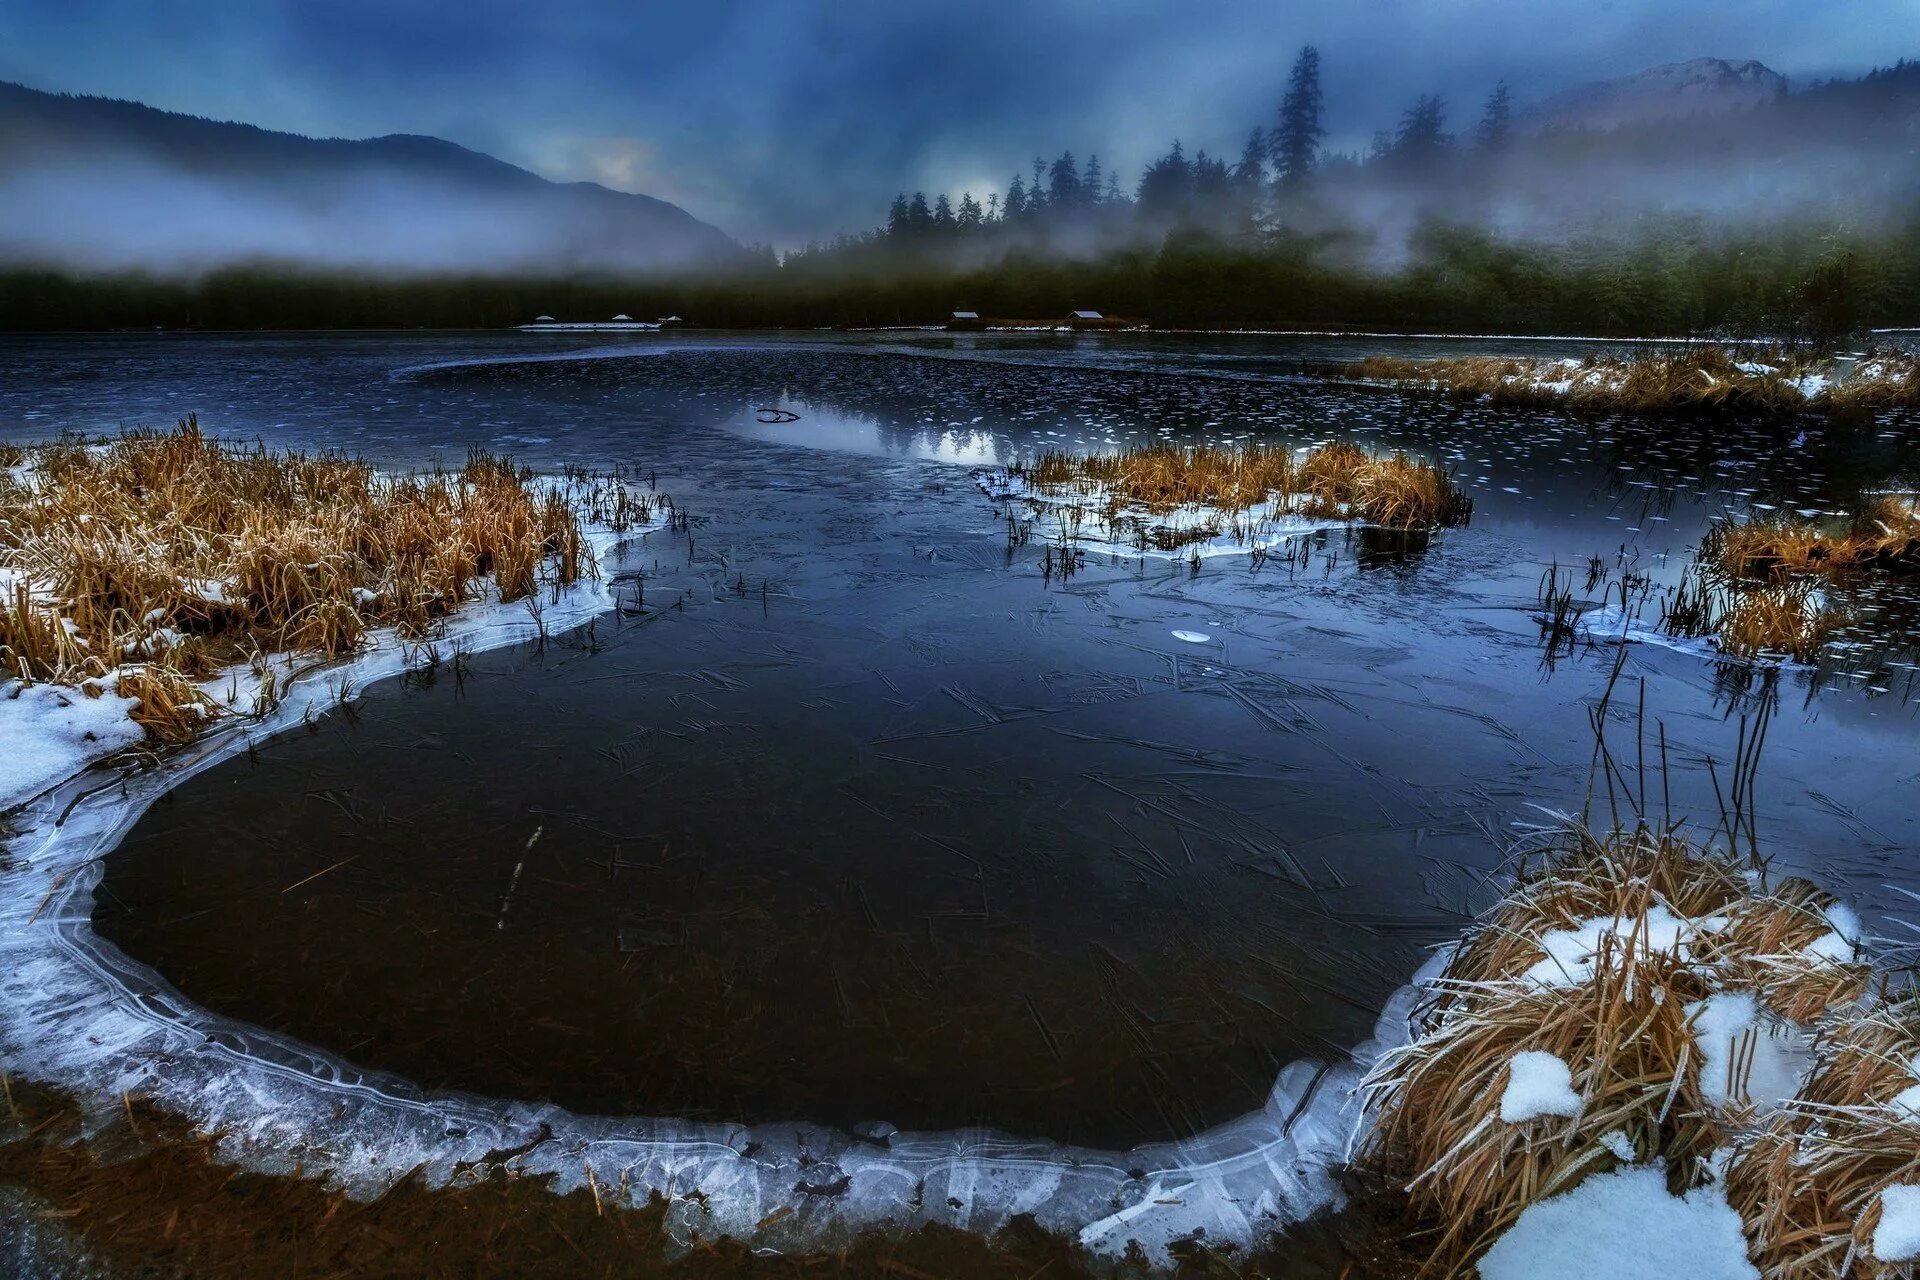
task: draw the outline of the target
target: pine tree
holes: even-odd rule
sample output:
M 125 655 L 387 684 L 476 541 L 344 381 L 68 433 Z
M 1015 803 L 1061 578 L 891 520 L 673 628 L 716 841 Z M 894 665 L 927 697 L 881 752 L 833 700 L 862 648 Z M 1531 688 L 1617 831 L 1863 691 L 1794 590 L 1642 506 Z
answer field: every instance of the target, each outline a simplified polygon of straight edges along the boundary
M 963 195 L 959 203 L 956 218 L 956 226 L 961 233 L 969 233 L 979 230 L 984 220 L 983 209 L 968 190 Z
M 1302 49 L 1293 66 L 1288 89 L 1281 106 L 1278 125 L 1271 147 L 1271 156 L 1281 184 L 1297 188 L 1310 178 L 1316 162 L 1319 144 L 1325 133 L 1322 119 L 1323 101 L 1319 75 L 1320 57 L 1316 48 L 1310 45 Z
M 1193 192 L 1193 166 L 1185 156 L 1182 144 L 1177 139 L 1168 154 L 1152 163 L 1142 175 L 1138 191 L 1138 203 L 1141 214 L 1149 218 L 1169 222 L 1185 217 L 1191 207 Z
M 1050 166 L 1049 177 L 1050 185 L 1048 202 L 1051 206 L 1062 209 L 1072 209 L 1081 203 L 1082 186 L 1076 163 L 1071 151 L 1066 151 Z
M 1265 182 L 1265 167 L 1268 151 L 1267 138 L 1257 125 L 1252 131 L 1243 149 L 1242 157 L 1232 173 L 1236 184 L 1256 188 Z
M 1508 87 L 1502 80 L 1486 101 L 1482 119 L 1476 131 L 1476 142 L 1481 151 L 1491 153 L 1504 150 L 1511 137 L 1511 99 Z
M 923 237 L 933 224 L 933 216 L 924 193 L 916 191 L 908 205 L 906 221 L 910 234 Z
M 1023 178 L 1017 172 L 1010 184 L 1002 206 L 1004 219 L 1011 220 L 1021 218 L 1027 212 L 1027 196 Z
M 955 230 L 956 220 L 952 206 L 947 195 L 942 193 L 937 196 L 933 208 L 933 227 L 944 234 Z
M 1097 154 L 1090 154 L 1082 178 L 1082 200 L 1089 205 L 1097 205 L 1103 202 L 1106 182 Z
M 897 194 L 889 208 L 886 232 L 890 238 L 900 238 L 906 234 L 908 219 L 908 206 L 905 194 Z
M 1393 140 L 1388 157 L 1396 168 L 1420 176 L 1430 176 L 1438 167 L 1452 143 L 1452 138 L 1445 130 L 1445 103 L 1438 95 L 1423 95 L 1404 114 Z

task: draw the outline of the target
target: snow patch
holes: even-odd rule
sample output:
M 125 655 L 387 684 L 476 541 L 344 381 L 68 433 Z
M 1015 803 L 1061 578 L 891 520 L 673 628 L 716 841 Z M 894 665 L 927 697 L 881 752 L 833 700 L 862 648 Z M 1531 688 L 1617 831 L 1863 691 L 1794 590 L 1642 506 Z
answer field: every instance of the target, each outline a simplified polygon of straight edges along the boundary
M 1753 991 L 1722 991 L 1686 1006 L 1702 1061 L 1700 1072 L 1702 1094 L 1713 1106 L 1750 1105 L 1764 1111 L 1773 1109 L 1796 1094 L 1814 1062 L 1807 1032 L 1768 1016 Z
M 1590 982 L 1604 940 L 1612 937 L 1617 948 L 1631 943 L 1643 953 L 1675 953 L 1690 957 L 1696 938 L 1723 929 L 1727 922 L 1724 916 L 1692 918 L 1675 916 L 1664 906 L 1655 902 L 1641 919 L 1607 916 L 1590 917 L 1572 928 L 1549 930 L 1537 939 L 1548 955 L 1525 971 L 1523 979 L 1548 986 L 1570 986 Z
M 92 683 L 103 692 L 91 698 L 83 689 L 44 683 L 27 686 L 16 680 L 0 684 L 0 723 L 5 725 L 5 750 L 0 752 L 0 812 L 20 803 L 77 772 L 90 761 L 138 745 L 144 738 L 143 729 L 129 718 L 139 699 L 118 695 L 112 678 Z
M 1758 1280 L 1759 1273 L 1749 1260 L 1740 1220 L 1717 1186 L 1701 1187 L 1676 1198 L 1667 1191 L 1664 1171 L 1654 1167 L 1637 1167 L 1589 1177 L 1572 1191 L 1530 1205 L 1490 1249 L 1478 1266 L 1481 1280 L 1737 1280 Z
M 1499 1114 L 1503 1122 L 1514 1124 L 1546 1116 L 1578 1118 L 1584 1108 L 1583 1100 L 1572 1086 L 1571 1070 L 1563 1060 L 1554 1054 L 1542 1051 L 1524 1051 L 1514 1055 L 1509 1064 L 1509 1081 L 1500 1099 Z
M 1880 1195 L 1881 1216 L 1872 1237 L 1871 1248 L 1874 1258 L 1882 1263 L 1900 1263 L 1920 1258 L 1920 1185 L 1899 1184 L 1886 1188 Z

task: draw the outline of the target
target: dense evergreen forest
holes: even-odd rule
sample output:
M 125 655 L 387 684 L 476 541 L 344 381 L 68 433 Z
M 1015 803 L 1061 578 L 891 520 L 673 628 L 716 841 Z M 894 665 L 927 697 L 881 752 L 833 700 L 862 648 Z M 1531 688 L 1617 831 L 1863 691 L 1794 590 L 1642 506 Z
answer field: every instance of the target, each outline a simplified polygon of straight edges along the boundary
M 1175 144 L 1129 185 L 1091 156 L 1033 160 L 996 193 L 902 193 L 878 228 L 785 254 L 755 250 L 697 278 L 350 276 L 266 263 L 185 279 L 14 269 L 0 273 L 0 323 L 12 328 L 508 326 L 544 313 L 571 319 L 681 314 L 697 325 L 867 326 L 941 323 L 956 308 L 1005 319 L 1050 319 L 1083 307 L 1169 326 L 1797 336 L 1828 344 L 1870 327 L 1920 323 L 1920 63 L 1903 62 L 1856 80 L 1829 82 L 1743 110 L 1602 129 L 1528 127 L 1498 86 L 1459 135 L 1449 128 L 1447 103 L 1423 96 L 1362 155 L 1327 152 L 1318 53 L 1309 47 L 1296 59 L 1274 121 L 1253 129 L 1233 160 Z

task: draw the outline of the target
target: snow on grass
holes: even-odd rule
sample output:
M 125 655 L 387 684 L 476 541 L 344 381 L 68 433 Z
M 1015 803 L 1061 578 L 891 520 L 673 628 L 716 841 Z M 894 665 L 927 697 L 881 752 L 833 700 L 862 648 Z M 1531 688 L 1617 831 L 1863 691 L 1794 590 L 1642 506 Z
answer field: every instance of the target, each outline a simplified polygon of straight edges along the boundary
M 1067 534 L 1075 546 L 1092 552 L 1175 561 L 1251 554 L 1303 535 L 1353 528 L 1364 522 L 1346 518 L 1307 517 L 1289 510 L 1287 500 L 1276 497 L 1240 513 L 1204 504 L 1192 504 L 1161 515 L 1126 509 L 1110 526 L 1103 517 L 1107 499 L 1100 491 L 1055 493 L 1001 467 L 975 471 L 975 484 L 992 500 L 1019 505 L 1015 514 L 1043 538 L 1053 533 L 1052 520 L 1074 521 Z
M 130 718 L 140 699 L 120 695 L 115 686 L 121 675 L 116 672 L 72 686 L 41 680 L 30 685 L 17 679 L 0 680 L 0 813 L 20 805 L 97 762 L 148 740 L 141 726 Z M 300 668 L 314 665 L 313 656 L 284 652 L 265 655 L 255 666 L 236 664 L 194 683 L 210 702 L 209 714 L 254 718 L 268 711 L 274 696 Z M 589 593 L 547 585 L 532 599 L 502 604 L 490 579 L 475 582 L 473 598 L 453 613 L 483 623 L 500 616 L 538 617 L 543 595 L 557 599 L 605 599 L 596 583 Z M 619 543 L 667 527 L 665 516 L 615 532 L 599 525 L 583 525 L 583 542 L 590 558 L 596 560 Z M 411 649 L 391 627 L 367 631 L 365 648 Z M 162 627 L 144 641 L 145 652 L 154 657 L 181 633 Z M 205 599 L 214 600 L 220 584 L 202 581 L 193 588 Z M 553 610 L 554 617 L 569 616 L 578 611 L 572 604 Z M 23 580 L 9 569 L 0 572 L 17 582 Z
M 1664 1171 L 1655 1167 L 1637 1167 L 1589 1177 L 1572 1191 L 1530 1205 L 1478 1263 L 1482 1280 L 1758 1280 L 1759 1271 L 1749 1262 L 1740 1219 L 1716 1186 L 1699 1187 L 1678 1198 L 1668 1193 Z
M 1809 1034 L 1766 1014 L 1755 992 L 1721 991 L 1686 1007 L 1693 1020 L 1695 1042 L 1702 1055 L 1700 1078 L 1703 1097 L 1716 1107 L 1749 1106 L 1765 1111 L 1774 1109 L 1797 1093 L 1813 1065 Z
M 1547 1116 L 1578 1118 L 1583 1110 L 1583 1100 L 1573 1088 L 1570 1068 L 1560 1057 L 1544 1051 L 1523 1051 L 1513 1056 L 1509 1063 L 1509 1081 L 1500 1099 L 1499 1114 L 1503 1122 L 1513 1124 Z
M 1823 914 L 1830 929 L 1804 948 L 1802 953 L 1811 958 L 1830 961 L 1839 964 L 1853 963 L 1857 959 L 1863 931 L 1858 915 L 1848 905 L 1836 903 L 1825 908 Z
M 1880 1196 L 1881 1217 L 1872 1235 L 1871 1248 L 1874 1259 L 1884 1263 L 1904 1263 L 1920 1258 L 1920 1185 L 1901 1184 L 1887 1187 Z
M 1623 946 L 1630 940 L 1641 952 L 1689 955 L 1698 937 L 1726 927 L 1724 915 L 1695 918 L 1676 916 L 1664 906 L 1655 903 L 1640 919 L 1610 916 L 1592 916 L 1573 928 L 1549 930 L 1540 935 L 1537 942 L 1548 954 L 1523 973 L 1523 979 L 1549 986 L 1568 986 L 1592 981 L 1594 966 L 1605 939 L 1614 938 Z
M 0 686 L 0 726 L 4 726 L 5 749 L 0 752 L 0 812 L 64 780 L 92 760 L 138 745 L 145 737 L 143 729 L 129 717 L 139 700 L 118 695 L 113 689 L 114 676 L 90 683 L 101 692 L 91 697 L 85 689 L 44 683 L 27 686 L 15 680 Z

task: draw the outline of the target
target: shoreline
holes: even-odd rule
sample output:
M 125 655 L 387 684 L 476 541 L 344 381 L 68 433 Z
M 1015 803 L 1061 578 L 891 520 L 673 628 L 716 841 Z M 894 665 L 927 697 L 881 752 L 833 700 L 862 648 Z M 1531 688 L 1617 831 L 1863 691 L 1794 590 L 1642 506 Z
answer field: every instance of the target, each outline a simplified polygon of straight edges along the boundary
M 0 872 L 0 1031 L 10 1073 L 69 1092 L 97 1119 L 119 1114 L 134 1096 L 217 1138 L 218 1158 L 250 1172 L 325 1179 L 358 1201 L 370 1203 L 411 1177 L 427 1188 L 449 1187 L 512 1152 L 516 1174 L 549 1178 L 553 1193 L 620 1187 L 636 1207 L 656 1193 L 669 1201 L 666 1232 L 681 1248 L 723 1234 L 758 1247 L 795 1251 L 847 1243 L 867 1230 L 941 1224 L 990 1235 L 1024 1214 L 1099 1256 L 1119 1259 L 1138 1240 L 1156 1265 L 1172 1265 L 1171 1246 L 1201 1230 L 1209 1241 L 1254 1249 L 1274 1232 L 1342 1203 L 1335 1175 L 1359 1118 L 1351 1087 L 1402 1036 L 1418 987 L 1403 986 L 1376 1021 L 1374 1035 L 1339 1062 L 1294 1061 L 1280 1072 L 1263 1108 L 1188 1139 L 1107 1152 L 985 1130 L 892 1133 L 876 1142 L 805 1121 L 746 1125 L 577 1114 L 549 1104 L 420 1090 L 400 1078 L 360 1070 L 342 1058 L 203 1010 L 93 932 L 90 909 L 102 862 L 144 811 L 177 784 L 409 667 L 409 654 L 396 644 L 312 668 L 291 682 L 264 720 L 222 723 L 154 768 L 104 780 L 89 767 L 18 810 L 9 866 Z M 523 606 L 489 605 L 450 617 L 442 642 L 480 652 L 591 623 L 613 605 L 604 579 L 576 583 L 536 621 Z M 597 531 L 590 546 L 597 560 L 631 537 Z

